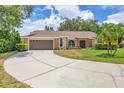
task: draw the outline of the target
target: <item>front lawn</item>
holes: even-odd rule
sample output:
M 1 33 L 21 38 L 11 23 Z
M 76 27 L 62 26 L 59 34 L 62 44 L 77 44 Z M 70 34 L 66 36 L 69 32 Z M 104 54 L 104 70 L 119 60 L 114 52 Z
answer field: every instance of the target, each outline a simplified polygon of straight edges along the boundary
M 107 55 L 107 50 L 101 50 L 87 49 L 82 50 L 80 49 L 77 49 L 73 50 L 55 50 L 54 53 L 61 56 L 71 58 L 83 60 L 87 60 L 100 62 L 113 63 L 120 64 L 124 64 L 124 49 L 118 49 L 118 50 L 115 56 L 111 57 Z
M 5 58 L 6 59 L 10 56 L 16 53 L 16 51 L 12 52 L 9 52 L 0 54 L 0 87 L 5 88 L 17 88 L 15 87 L 20 88 L 31 87 L 18 81 L 11 76 L 7 73 L 4 71 L 4 67 L 3 66 Z

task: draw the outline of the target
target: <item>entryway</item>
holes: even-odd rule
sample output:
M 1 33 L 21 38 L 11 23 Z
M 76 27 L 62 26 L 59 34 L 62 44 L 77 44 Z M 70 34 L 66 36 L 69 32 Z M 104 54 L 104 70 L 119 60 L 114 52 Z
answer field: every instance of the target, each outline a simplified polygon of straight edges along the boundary
M 85 48 L 85 40 L 80 40 L 80 48 Z

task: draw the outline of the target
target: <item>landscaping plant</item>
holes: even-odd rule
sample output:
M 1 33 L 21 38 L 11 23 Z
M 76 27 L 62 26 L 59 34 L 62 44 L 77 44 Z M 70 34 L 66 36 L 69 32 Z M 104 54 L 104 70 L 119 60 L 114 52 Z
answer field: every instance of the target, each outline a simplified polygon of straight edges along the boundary
M 0 8 L 0 53 L 6 52 L 9 51 L 17 49 L 15 48 L 16 42 L 17 44 L 20 40 L 20 36 L 18 31 L 17 28 L 20 27 L 20 26 L 24 19 L 25 19 L 30 16 L 30 15 L 32 12 L 33 8 L 32 6 L 16 5 L 10 6 L 12 5 L 5 6 L 7 5 L 1 5 Z
M 124 25 L 123 27 L 121 26 L 120 28 L 120 25 L 116 25 L 111 23 L 107 23 L 103 24 L 104 25 L 100 28 L 102 29 L 97 33 L 97 41 L 104 44 L 105 42 L 107 45 L 108 55 L 113 56 L 116 54 L 117 50 L 117 49 L 120 45 L 122 40 L 123 40 L 124 36 L 124 31 L 123 33 L 124 29 Z M 114 49 L 113 47 L 114 44 Z

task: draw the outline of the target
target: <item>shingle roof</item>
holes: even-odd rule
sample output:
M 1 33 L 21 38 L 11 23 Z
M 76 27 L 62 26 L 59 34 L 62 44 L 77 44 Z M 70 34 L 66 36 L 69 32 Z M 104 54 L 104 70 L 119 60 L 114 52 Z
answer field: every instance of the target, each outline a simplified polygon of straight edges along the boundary
M 59 37 L 64 36 L 70 38 L 86 38 L 93 39 L 97 36 L 96 35 L 94 32 L 86 31 L 46 31 L 39 30 L 31 32 L 31 35 L 28 37 Z

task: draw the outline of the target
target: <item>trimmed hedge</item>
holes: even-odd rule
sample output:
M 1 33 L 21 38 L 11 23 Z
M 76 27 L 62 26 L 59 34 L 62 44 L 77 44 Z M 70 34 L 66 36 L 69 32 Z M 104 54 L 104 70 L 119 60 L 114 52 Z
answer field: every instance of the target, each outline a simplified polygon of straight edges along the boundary
M 28 49 L 28 44 L 24 43 L 20 43 L 16 44 L 16 49 L 19 51 L 27 51 Z
M 95 49 L 98 50 L 107 50 L 108 48 L 108 44 L 98 43 L 96 44 L 95 45 Z M 117 47 L 117 45 L 116 44 L 112 44 L 112 49 L 116 49 Z

